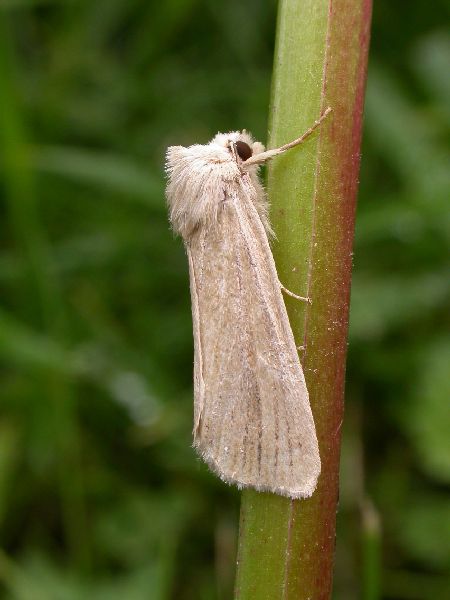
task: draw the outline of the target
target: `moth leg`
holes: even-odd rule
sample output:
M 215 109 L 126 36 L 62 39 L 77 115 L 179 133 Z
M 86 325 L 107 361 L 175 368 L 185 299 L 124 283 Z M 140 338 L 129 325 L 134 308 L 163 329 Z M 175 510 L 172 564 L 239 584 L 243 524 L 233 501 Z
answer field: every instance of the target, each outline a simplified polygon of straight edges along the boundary
M 280 281 L 280 286 L 282 290 L 283 291 L 288 295 L 298 300 L 307 302 L 312 305 L 312 299 L 308 297 L 303 297 L 296 294 L 287 289 Z

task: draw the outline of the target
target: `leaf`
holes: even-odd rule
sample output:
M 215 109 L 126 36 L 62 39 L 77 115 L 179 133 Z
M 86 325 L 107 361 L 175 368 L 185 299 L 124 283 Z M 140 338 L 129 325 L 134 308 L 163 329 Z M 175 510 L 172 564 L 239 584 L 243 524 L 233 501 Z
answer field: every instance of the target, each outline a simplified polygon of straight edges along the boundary
M 163 195 L 163 181 L 161 176 L 151 175 L 148 169 L 141 168 L 127 158 L 105 153 L 90 151 L 83 148 L 56 147 L 46 146 L 36 146 L 32 148 L 31 160 L 34 167 L 40 171 L 66 177 L 76 181 L 102 186 L 124 195 L 127 200 L 137 200 L 154 209 L 159 213 L 166 209 L 161 199 Z

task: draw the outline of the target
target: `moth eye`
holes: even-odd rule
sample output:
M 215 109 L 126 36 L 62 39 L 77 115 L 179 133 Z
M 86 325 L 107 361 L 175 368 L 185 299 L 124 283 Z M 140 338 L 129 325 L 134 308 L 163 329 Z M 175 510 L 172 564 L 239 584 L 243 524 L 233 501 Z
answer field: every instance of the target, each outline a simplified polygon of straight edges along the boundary
M 244 161 L 251 157 L 252 155 L 252 150 L 248 144 L 240 140 L 235 143 L 235 145 L 237 153 L 242 160 Z

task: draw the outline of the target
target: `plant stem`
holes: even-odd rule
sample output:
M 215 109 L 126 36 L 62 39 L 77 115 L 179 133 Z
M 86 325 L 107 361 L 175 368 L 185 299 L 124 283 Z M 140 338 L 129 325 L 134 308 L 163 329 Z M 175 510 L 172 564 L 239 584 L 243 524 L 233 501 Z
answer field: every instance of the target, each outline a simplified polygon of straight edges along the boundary
M 331 595 L 339 467 L 340 433 L 343 416 L 343 401 L 353 238 L 363 103 L 372 0 L 281 0 L 279 10 L 269 140 L 269 147 L 277 147 L 299 137 L 329 105 L 333 111 L 317 132 L 301 146 L 274 160 L 269 169 L 268 190 L 272 208 L 272 221 L 278 240 L 273 249 L 281 282 L 296 294 L 312 297 L 312 306 L 286 297 L 286 304 L 297 344 L 305 348 L 301 356 L 319 441 L 322 471 L 317 488 L 311 499 L 295 501 L 249 490 L 243 492 L 235 598 L 242 600 L 327 599 Z

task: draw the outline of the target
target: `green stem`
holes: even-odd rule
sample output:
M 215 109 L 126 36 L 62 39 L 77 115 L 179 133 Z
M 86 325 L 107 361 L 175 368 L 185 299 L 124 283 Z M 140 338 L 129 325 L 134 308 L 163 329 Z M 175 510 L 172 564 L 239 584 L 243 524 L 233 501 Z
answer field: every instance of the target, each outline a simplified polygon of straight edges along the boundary
M 361 527 L 362 538 L 362 600 L 378 600 L 382 597 L 381 592 L 381 534 L 380 519 L 377 511 L 370 499 L 366 498 L 361 502 L 362 528 Z
M 286 303 L 296 342 L 305 347 L 302 359 L 319 441 L 322 469 L 317 489 L 311 499 L 296 501 L 248 490 L 242 493 L 238 567 L 235 596 L 241 600 L 326 599 L 331 595 L 339 467 L 340 431 L 342 422 L 346 348 L 351 272 L 351 261 L 364 91 L 371 9 L 371 0 L 281 0 L 279 11 L 270 126 L 269 147 L 276 147 L 297 137 L 312 124 L 329 105 L 333 111 L 318 132 L 301 146 L 274 160 L 269 169 L 268 192 L 272 207 L 272 221 L 278 241 L 273 248 L 281 282 L 295 293 L 313 298 L 312 306 L 287 298 Z

